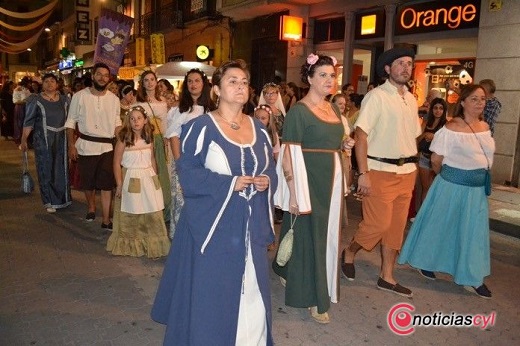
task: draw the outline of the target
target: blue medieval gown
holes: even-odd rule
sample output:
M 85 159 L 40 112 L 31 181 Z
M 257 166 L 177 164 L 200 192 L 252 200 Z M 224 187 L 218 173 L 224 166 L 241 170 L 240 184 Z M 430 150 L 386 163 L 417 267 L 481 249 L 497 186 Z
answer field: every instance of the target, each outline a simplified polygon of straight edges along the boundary
M 53 102 L 46 100 L 39 94 L 29 96 L 27 100 L 24 122 L 23 127 L 29 127 L 33 128 L 33 146 L 35 153 L 35 157 L 40 193 L 43 204 L 45 208 L 63 208 L 68 206 L 72 203 L 69 180 L 68 169 L 67 140 L 64 124 L 67 118 L 68 100 L 65 95 L 61 95 L 58 101 Z
M 195 118 L 184 126 L 181 141 L 182 154 L 177 166 L 180 181 L 184 194 L 185 201 L 151 314 L 153 320 L 167 325 L 164 345 L 236 345 L 239 312 L 247 259 L 252 259 L 265 314 L 267 346 L 273 344 L 271 332 L 271 304 L 267 247 L 274 239 L 272 212 L 272 196 L 275 192 L 270 188 L 262 192 L 255 190 L 253 185 L 240 192 L 233 191 L 238 176 L 248 175 L 253 176 L 266 175 L 270 180 L 270 187 L 277 187 L 277 179 L 270 140 L 266 130 L 256 119 L 248 118 L 254 125 L 254 141 L 250 144 L 238 144 L 227 138 L 217 125 L 212 115 L 208 114 Z

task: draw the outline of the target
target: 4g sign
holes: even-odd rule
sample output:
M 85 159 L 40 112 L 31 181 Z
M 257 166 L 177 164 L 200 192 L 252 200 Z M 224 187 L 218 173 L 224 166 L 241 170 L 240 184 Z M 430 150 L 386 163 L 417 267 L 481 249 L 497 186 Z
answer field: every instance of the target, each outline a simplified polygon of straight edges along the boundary
M 475 28 L 479 26 L 480 4 L 481 0 L 454 0 L 450 1 L 434 1 L 412 5 L 399 7 L 397 12 L 395 34 L 401 35 L 460 29 Z

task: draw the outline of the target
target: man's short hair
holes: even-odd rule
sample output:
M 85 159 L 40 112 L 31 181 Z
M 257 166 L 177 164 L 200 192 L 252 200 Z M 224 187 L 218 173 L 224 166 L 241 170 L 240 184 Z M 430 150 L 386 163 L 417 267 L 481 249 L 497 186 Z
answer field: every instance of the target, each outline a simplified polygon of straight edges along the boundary
M 95 74 L 97 70 L 97 69 L 101 68 L 108 69 L 106 70 L 110 71 L 109 67 L 105 63 L 100 62 L 96 63 L 93 67 L 93 74 Z
M 484 79 L 480 81 L 479 84 L 487 89 L 488 89 L 491 94 L 494 94 L 496 90 L 496 86 L 494 81 L 491 79 Z

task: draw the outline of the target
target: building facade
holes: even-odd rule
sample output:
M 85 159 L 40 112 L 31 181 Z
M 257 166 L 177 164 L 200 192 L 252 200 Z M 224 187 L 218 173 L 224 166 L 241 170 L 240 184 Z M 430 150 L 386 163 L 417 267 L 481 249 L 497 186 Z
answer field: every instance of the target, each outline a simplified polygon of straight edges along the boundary
M 375 61 L 384 50 L 400 45 L 413 47 L 416 52 L 416 63 L 411 88 L 421 105 L 429 89 L 439 89 L 452 109 L 457 102 L 460 89 L 464 84 L 475 83 L 484 78 L 494 79 L 497 86 L 496 96 L 501 100 L 503 107 L 495 129 L 496 151 L 493 170 L 493 182 L 518 186 L 520 167 L 520 81 L 511 74 L 520 69 L 520 49 L 518 32 L 520 28 L 520 2 L 515 1 L 461 0 L 443 1 L 421 0 L 402 1 L 392 0 L 298 0 L 280 1 L 242 0 L 220 0 L 217 9 L 225 16 L 232 18 L 237 28 L 233 37 L 235 57 L 245 57 L 251 64 L 253 86 L 257 88 L 276 77 L 302 85 L 299 81 L 299 70 L 307 55 L 312 52 L 335 56 L 338 61 L 338 89 L 342 84 L 351 83 L 359 93 L 365 93 L 368 82 L 377 80 L 375 73 Z M 284 14 L 303 18 L 304 35 L 301 41 L 279 41 L 280 19 Z

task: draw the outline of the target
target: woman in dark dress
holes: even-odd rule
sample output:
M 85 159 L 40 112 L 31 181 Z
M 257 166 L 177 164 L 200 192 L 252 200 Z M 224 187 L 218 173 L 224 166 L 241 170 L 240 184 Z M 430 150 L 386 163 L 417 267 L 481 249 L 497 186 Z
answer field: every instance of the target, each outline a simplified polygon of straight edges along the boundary
M 35 152 L 36 164 L 41 198 L 46 212 L 53 213 L 59 208 L 64 208 L 71 204 L 71 198 L 68 171 L 67 140 L 64 126 L 67 116 L 68 98 L 58 92 L 58 79 L 52 74 L 46 74 L 43 78 L 43 91 L 38 94 L 31 95 L 27 100 L 26 110 L 20 147 L 22 151 L 27 151 L 28 147 L 27 139 L 33 131 L 33 145 Z
M 12 138 L 14 133 L 14 113 L 13 92 L 15 85 L 13 81 L 8 81 L 10 82 L 5 83 L 0 94 L 1 110 L 2 110 L 0 115 L 1 121 L 1 127 L 0 131 L 2 136 L 4 136 L 6 140 L 10 137 Z

